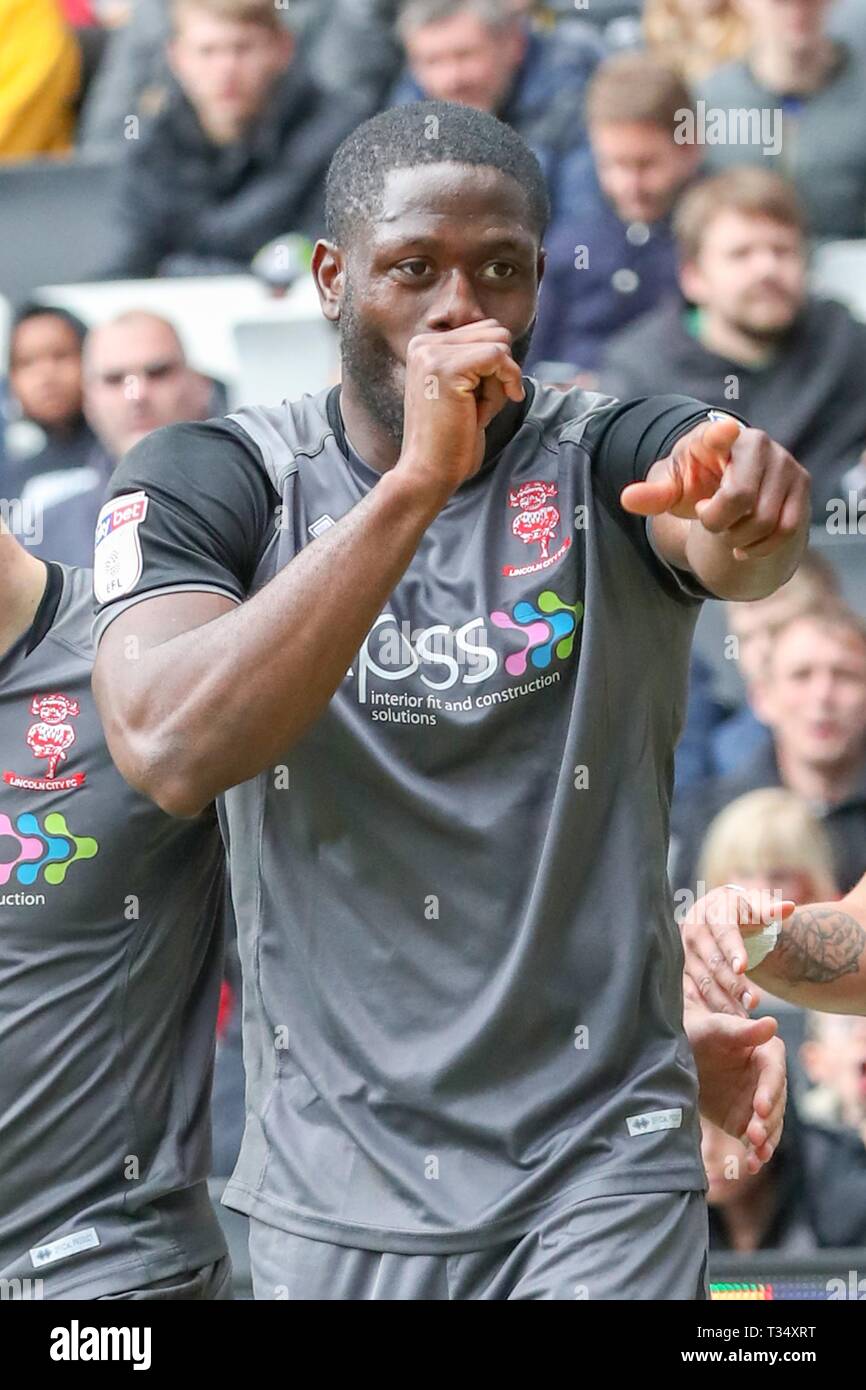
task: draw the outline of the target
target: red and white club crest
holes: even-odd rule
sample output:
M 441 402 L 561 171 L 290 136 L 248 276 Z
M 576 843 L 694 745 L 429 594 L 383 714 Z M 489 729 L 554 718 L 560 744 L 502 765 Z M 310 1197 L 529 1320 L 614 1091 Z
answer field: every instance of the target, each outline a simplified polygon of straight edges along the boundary
M 58 766 L 67 761 L 68 751 L 75 741 L 76 733 L 69 719 L 80 715 L 79 702 L 60 693 L 33 696 L 29 713 L 37 718 L 27 731 L 25 740 L 35 758 L 46 760 L 46 775 L 42 777 L 29 777 L 7 771 L 3 775 L 6 784 L 27 790 L 71 790 L 83 784 L 87 776 L 83 772 L 57 777 Z
M 537 544 L 541 547 L 540 559 L 525 566 L 503 566 L 503 575 L 510 576 L 528 574 L 547 567 L 561 558 L 571 545 L 571 537 L 567 538 L 555 555 L 550 555 L 550 545 L 560 521 L 560 512 L 551 499 L 557 497 L 558 489 L 554 483 L 542 480 L 528 480 L 515 489 L 509 490 L 508 501 L 510 507 L 519 509 L 518 514 L 512 521 L 512 533 L 526 545 Z

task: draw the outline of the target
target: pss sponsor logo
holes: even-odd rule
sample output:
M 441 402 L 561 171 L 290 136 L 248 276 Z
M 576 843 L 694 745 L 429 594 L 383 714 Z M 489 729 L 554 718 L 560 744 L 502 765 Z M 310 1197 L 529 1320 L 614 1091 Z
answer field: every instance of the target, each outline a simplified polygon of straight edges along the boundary
M 500 652 L 489 642 L 487 621 L 478 615 L 454 629 L 444 622 L 415 630 L 388 611 L 379 615 L 365 639 L 349 677 L 357 676 L 357 697 L 361 706 L 381 701 L 376 689 L 377 682 L 400 683 L 418 679 L 423 693 L 408 698 L 419 704 L 426 693 L 429 702 L 444 691 L 459 696 L 470 694 L 466 689 L 485 683 L 499 672 L 513 679 L 548 671 L 551 666 L 572 657 L 577 630 L 585 611 L 581 602 L 569 603 L 549 588 L 532 601 L 520 600 L 508 610 L 494 610 L 489 619 L 499 634 Z
M 442 623 L 412 630 L 407 622 L 400 623 L 392 613 L 382 613 L 375 621 L 359 652 L 357 661 L 358 699 L 361 705 L 368 703 L 370 676 L 389 682 L 405 681 L 418 673 L 424 686 L 433 693 L 448 690 L 457 685 L 474 685 L 489 678 L 499 667 L 499 655 L 484 641 L 485 625 L 481 616 L 471 619 L 456 629 Z

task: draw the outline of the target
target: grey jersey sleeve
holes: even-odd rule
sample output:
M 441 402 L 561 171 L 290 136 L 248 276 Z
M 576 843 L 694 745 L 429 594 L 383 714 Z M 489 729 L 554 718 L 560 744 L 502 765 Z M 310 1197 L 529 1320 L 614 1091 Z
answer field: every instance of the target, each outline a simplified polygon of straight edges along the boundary
M 174 425 L 153 432 L 132 449 L 113 475 L 109 497 L 98 522 L 94 561 L 96 599 L 95 641 L 118 614 L 141 600 L 175 589 L 221 592 L 240 603 L 246 596 L 263 543 L 275 523 L 278 501 L 254 441 L 230 421 L 221 419 L 202 423 Z M 112 502 L 119 507 L 140 497 L 141 519 L 120 525 L 120 543 L 111 552 L 116 571 L 112 585 L 104 583 L 105 558 L 100 552 L 112 550 L 110 533 L 113 523 Z

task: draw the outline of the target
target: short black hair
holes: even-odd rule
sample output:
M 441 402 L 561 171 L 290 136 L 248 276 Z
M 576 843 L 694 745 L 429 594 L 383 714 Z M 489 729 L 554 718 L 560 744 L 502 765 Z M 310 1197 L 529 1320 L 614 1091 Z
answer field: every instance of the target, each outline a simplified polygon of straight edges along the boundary
M 540 164 L 522 137 L 511 127 L 486 112 L 457 103 L 427 100 L 390 108 L 363 122 L 343 140 L 332 158 L 327 176 L 325 216 L 328 239 L 341 246 L 347 245 L 361 221 L 374 221 L 381 211 L 386 174 L 392 170 L 446 162 L 495 168 L 520 184 L 527 199 L 530 215 L 541 242 L 550 218 L 549 194 Z
M 62 320 L 71 328 L 82 343 L 88 332 L 86 324 L 76 315 L 67 309 L 57 306 L 32 300 L 28 300 L 18 306 L 14 311 L 9 328 L 10 335 L 22 324 L 31 319 L 39 317 L 54 317 Z

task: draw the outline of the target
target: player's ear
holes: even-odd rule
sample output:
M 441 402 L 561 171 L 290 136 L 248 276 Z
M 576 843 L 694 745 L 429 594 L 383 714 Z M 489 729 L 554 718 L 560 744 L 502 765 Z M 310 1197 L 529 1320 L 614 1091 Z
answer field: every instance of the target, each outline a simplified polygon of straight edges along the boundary
M 316 244 L 313 253 L 311 267 L 315 280 L 323 314 L 330 321 L 336 324 L 339 320 L 341 304 L 344 291 L 345 273 L 344 254 L 336 244 L 321 238 Z
M 540 247 L 537 258 L 537 281 L 540 288 L 546 267 L 547 259 L 546 251 L 542 244 Z

